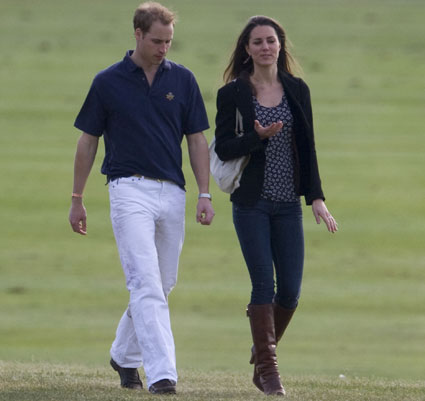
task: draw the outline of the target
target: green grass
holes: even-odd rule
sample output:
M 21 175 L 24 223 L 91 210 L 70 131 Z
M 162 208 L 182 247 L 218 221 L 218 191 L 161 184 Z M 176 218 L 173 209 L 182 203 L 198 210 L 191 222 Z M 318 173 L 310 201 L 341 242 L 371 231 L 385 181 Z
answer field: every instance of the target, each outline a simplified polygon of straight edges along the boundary
M 208 111 L 211 126 L 214 127 L 215 94 L 232 47 L 246 19 L 255 14 L 272 15 L 281 21 L 294 45 L 294 52 L 304 68 L 304 77 L 311 88 L 315 116 L 316 142 L 327 204 L 341 226 L 337 235 L 329 235 L 322 226 L 315 226 L 310 209 L 305 207 L 306 267 L 300 306 L 279 350 L 280 372 L 286 378 L 292 397 L 320 399 L 322 387 L 330 390 L 326 394 L 334 399 L 402 399 L 405 382 L 425 378 L 425 253 L 423 243 L 425 231 L 424 136 L 425 64 L 423 16 L 425 14 L 425 2 L 417 0 L 166 0 L 164 3 L 178 10 L 180 18 L 169 57 L 195 71 Z M 120 398 L 122 392 L 113 393 L 116 381 L 104 370 L 116 325 L 128 299 L 109 221 L 107 190 L 99 171 L 104 149 L 101 149 L 84 195 L 89 215 L 89 235 L 85 238 L 73 234 L 67 220 L 72 185 L 72 164 L 78 133 L 72 126 L 94 75 L 101 69 L 122 58 L 126 49 L 134 48 L 130 18 L 139 1 L 2 1 L 0 6 L 0 357 L 2 374 L 26 379 L 10 381 L 7 392 L 19 392 L 29 382 L 26 394 L 37 393 L 37 379 L 30 375 L 45 377 L 53 369 L 47 363 L 59 364 L 59 371 L 71 377 L 70 392 L 80 385 L 88 390 L 81 397 L 97 399 L 90 386 L 98 377 L 104 398 L 108 391 Z M 186 242 L 180 264 L 179 283 L 170 298 L 182 393 L 201 391 L 199 377 L 211 380 L 210 391 L 216 399 L 238 397 L 226 380 L 228 374 L 237 382 L 243 399 L 257 396 L 254 387 L 248 383 L 252 368 L 248 365 L 250 334 L 244 310 L 249 300 L 250 285 L 231 222 L 230 201 L 212 182 L 216 218 L 212 227 L 200 227 L 194 220 L 196 187 L 185 156 L 185 170 L 188 183 Z M 55 398 L 62 390 L 47 380 L 41 390 Z M 349 382 L 337 381 L 339 374 L 347 375 Z M 77 364 L 84 373 L 79 381 Z M 212 139 L 213 128 L 205 133 Z
M 225 373 L 213 371 L 209 372 L 193 370 L 183 370 L 180 375 L 177 395 L 165 396 L 152 395 L 145 389 L 141 391 L 124 390 L 119 387 L 116 373 L 110 369 L 102 368 L 90 369 L 85 366 L 75 365 L 69 366 L 45 364 L 34 364 L 0 363 L 0 401 L 75 401 L 92 400 L 111 401 L 154 400 L 160 399 L 194 401 L 224 400 L 247 401 L 270 398 L 261 393 L 257 389 L 253 390 L 249 377 L 237 372 Z M 285 379 L 288 401 L 375 401 L 379 400 L 404 401 L 424 401 L 425 382 L 352 377 L 292 376 Z

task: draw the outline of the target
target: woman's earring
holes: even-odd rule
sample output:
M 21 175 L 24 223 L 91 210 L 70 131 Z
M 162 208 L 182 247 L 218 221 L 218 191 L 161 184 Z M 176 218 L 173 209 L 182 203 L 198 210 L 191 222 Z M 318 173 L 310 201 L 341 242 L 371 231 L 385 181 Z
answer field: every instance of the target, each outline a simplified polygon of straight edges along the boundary
M 251 55 L 248 55 L 248 57 L 243 63 L 243 64 L 247 64 L 250 60 L 251 59 Z

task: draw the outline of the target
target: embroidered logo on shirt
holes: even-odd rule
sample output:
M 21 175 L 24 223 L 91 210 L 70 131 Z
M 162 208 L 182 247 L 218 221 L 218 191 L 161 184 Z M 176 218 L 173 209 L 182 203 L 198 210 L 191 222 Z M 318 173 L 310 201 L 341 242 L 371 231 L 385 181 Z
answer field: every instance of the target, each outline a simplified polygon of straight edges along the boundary
M 168 92 L 166 95 L 167 100 L 172 101 L 174 98 L 175 97 L 173 93 L 172 92 Z

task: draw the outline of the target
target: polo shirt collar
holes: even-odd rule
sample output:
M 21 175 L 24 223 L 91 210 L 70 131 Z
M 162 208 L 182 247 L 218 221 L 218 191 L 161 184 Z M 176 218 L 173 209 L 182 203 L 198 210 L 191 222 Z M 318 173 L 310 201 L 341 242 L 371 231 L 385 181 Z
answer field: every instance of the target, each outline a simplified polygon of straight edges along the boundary
M 132 50 L 128 50 L 123 60 L 123 62 L 125 66 L 129 72 L 134 72 L 141 68 L 134 63 L 130 56 L 132 55 L 134 51 Z M 159 67 L 159 71 L 166 70 L 170 70 L 171 68 L 171 64 L 169 60 L 166 59 L 165 58 Z

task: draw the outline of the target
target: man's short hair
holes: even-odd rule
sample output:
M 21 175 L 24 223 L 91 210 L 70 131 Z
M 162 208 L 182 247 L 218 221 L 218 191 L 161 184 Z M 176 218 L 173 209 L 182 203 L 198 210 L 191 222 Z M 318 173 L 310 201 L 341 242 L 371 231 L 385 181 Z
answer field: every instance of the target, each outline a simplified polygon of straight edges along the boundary
M 148 33 L 150 29 L 153 22 L 158 21 L 165 25 L 174 24 L 176 20 L 176 14 L 167 8 L 156 2 L 146 2 L 141 4 L 135 11 L 133 20 L 134 30 L 138 28 L 144 33 Z

